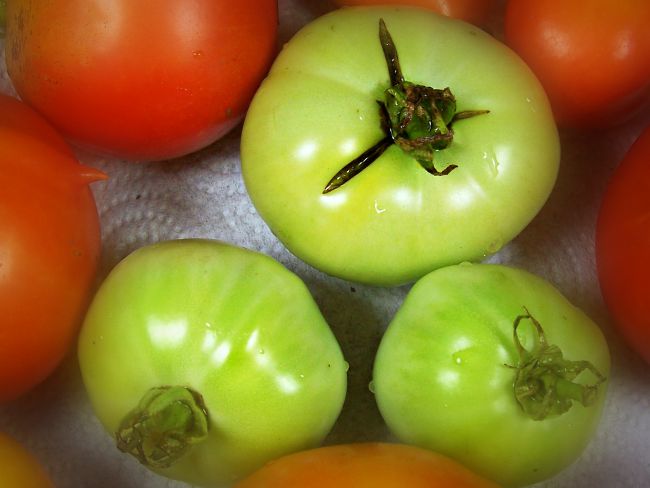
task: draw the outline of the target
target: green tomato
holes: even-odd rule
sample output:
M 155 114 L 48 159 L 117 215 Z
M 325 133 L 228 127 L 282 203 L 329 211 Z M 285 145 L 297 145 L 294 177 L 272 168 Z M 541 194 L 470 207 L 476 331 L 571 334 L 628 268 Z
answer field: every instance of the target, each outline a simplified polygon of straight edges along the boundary
M 464 261 L 477 261 L 497 251 L 524 228 L 544 204 L 554 184 L 559 164 L 559 137 L 545 93 L 526 65 L 509 48 L 474 26 L 426 11 L 396 7 L 345 8 L 326 14 L 306 26 L 285 45 L 250 106 L 243 129 L 241 144 L 242 174 L 252 200 L 262 218 L 290 251 L 311 265 L 334 276 L 375 285 L 394 285 L 410 282 L 439 267 Z M 328 182 L 347 164 L 374 147 L 373 163 L 340 187 L 323 194 Z M 379 19 L 383 19 L 391 37 L 404 80 L 389 67 L 379 35 Z M 409 106 L 408 89 L 416 86 L 418 101 Z M 430 142 L 414 147 L 417 137 Z M 490 111 L 464 118 L 471 111 Z
M 105 428 L 116 437 L 118 447 L 162 475 L 202 486 L 226 486 L 276 457 L 320 444 L 338 417 L 346 394 L 347 365 L 335 338 L 301 279 L 267 256 L 210 240 L 179 240 L 152 245 L 135 251 L 115 267 L 94 297 L 79 339 L 79 357 L 83 379 L 94 410 Z
M 599 327 L 547 282 L 522 270 L 497 265 L 464 263 L 434 271 L 415 284 L 390 324 L 380 344 L 374 365 L 373 388 L 380 411 L 392 432 L 402 440 L 452 457 L 476 472 L 507 487 L 524 486 L 550 477 L 572 463 L 585 448 L 597 427 L 603 406 L 610 363 L 608 348 Z

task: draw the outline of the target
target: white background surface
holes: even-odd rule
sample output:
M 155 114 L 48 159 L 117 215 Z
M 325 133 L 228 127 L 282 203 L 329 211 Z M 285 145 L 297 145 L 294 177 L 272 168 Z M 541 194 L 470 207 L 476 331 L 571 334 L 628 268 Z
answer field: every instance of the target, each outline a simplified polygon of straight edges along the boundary
M 104 248 L 102 276 L 130 251 L 158 240 L 185 237 L 203 237 L 219 239 L 269 254 L 303 277 L 335 333 L 350 364 L 349 390 L 345 408 L 327 443 L 389 439 L 368 387 L 375 350 L 384 330 L 409 288 L 384 289 L 363 286 L 327 277 L 295 258 L 278 242 L 254 210 L 243 185 L 239 167 L 239 128 L 200 153 L 172 162 L 136 164 L 79 153 L 81 161 L 104 170 L 111 178 L 93 186 L 101 219 Z M 609 341 L 613 362 L 606 408 L 598 433 L 580 459 L 557 477 L 537 486 L 548 488 L 640 488 L 650 486 L 650 367 L 628 350 L 609 323 L 599 292 L 594 260 L 594 227 L 601 195 L 610 174 L 639 132 L 650 120 L 647 112 L 623 126 L 604 132 L 561 132 L 563 157 L 557 185 L 544 209 L 521 234 L 490 260 L 521 267 L 546 278 L 601 325 Z M 154 488 L 187 486 L 151 474 L 132 459 L 118 452 L 95 418 L 83 390 L 74 350 L 54 375 L 28 395 L 8 405 L 0 406 L 0 429 L 16 437 L 42 461 L 58 488 Z M 280 43 L 286 42 L 303 24 L 335 7 L 327 0 L 280 0 Z M 4 57 L 0 57 L 0 92 L 14 93 L 4 67 Z M 498 18 L 492 28 L 500 38 Z

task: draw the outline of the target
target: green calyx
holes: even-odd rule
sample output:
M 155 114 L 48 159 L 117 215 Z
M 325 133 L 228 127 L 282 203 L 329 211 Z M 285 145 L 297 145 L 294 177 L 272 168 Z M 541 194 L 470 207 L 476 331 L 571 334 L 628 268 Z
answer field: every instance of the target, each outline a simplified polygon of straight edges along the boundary
M 446 149 L 453 142 L 453 133 L 452 124 L 458 120 L 490 112 L 486 110 L 456 112 L 456 98 L 449 88 L 437 89 L 408 82 L 403 77 L 396 48 L 384 21 L 379 19 L 379 38 L 387 65 L 390 78 L 390 87 L 384 91 L 384 100 L 379 101 L 382 128 L 386 133 L 386 137 L 342 168 L 330 181 L 322 193 L 327 193 L 341 186 L 359 173 L 377 159 L 393 143 L 415 159 L 429 173 L 436 176 L 447 175 L 458 166 L 453 164 L 439 170 L 434 166 L 435 151 Z
M 574 361 L 565 359 L 559 347 L 548 343 L 542 326 L 526 309 L 524 314 L 517 317 L 514 322 L 513 338 L 519 357 L 517 366 L 508 366 L 516 370 L 514 385 L 514 395 L 523 412 L 534 420 L 543 420 L 550 416 L 560 415 L 568 411 L 575 401 L 586 407 L 594 404 L 598 397 L 600 387 L 607 380 L 590 362 L 583 360 Z M 521 321 L 526 319 L 530 320 L 534 326 L 535 336 L 535 346 L 528 351 L 520 342 L 518 331 Z M 596 380 L 590 385 L 578 383 L 574 381 L 583 371 L 589 371 Z
M 123 419 L 115 435 L 118 449 L 132 455 L 145 465 L 154 468 L 169 468 L 193 446 L 206 438 L 209 430 L 208 413 L 200 394 L 188 388 L 180 386 L 165 386 L 150 389 L 143 397 L 136 408 Z
M 444 149 L 450 145 L 453 139 L 453 133 L 450 126 L 456 111 L 456 102 L 454 96 L 448 88 L 440 90 L 420 85 L 404 82 L 390 88 L 385 91 L 384 113 L 387 114 L 384 124 L 387 126 L 392 139 L 402 150 L 408 153 L 418 161 L 426 171 L 436 176 L 447 174 L 457 166 L 455 165 L 448 166 L 443 170 L 438 172 L 433 163 L 434 151 Z

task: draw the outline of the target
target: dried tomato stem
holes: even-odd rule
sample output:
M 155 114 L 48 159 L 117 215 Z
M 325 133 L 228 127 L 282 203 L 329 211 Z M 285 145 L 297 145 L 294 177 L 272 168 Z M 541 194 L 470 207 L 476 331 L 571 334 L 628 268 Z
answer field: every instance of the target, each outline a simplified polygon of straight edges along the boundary
M 380 156 L 389 146 L 393 144 L 393 140 L 390 136 L 386 136 L 373 146 L 364 152 L 341 169 L 328 183 L 323 191 L 323 195 L 329 193 L 342 185 L 366 168 Z
M 575 400 L 584 406 L 590 406 L 597 400 L 600 387 L 607 380 L 590 362 L 583 360 L 572 361 L 564 358 L 561 349 L 556 345 L 548 344 L 542 325 L 525 309 L 525 313 L 515 318 L 513 329 L 513 340 L 519 356 L 518 364 L 511 367 L 517 370 L 514 385 L 514 394 L 518 403 L 526 415 L 535 420 L 543 420 L 550 416 L 563 414 L 570 409 Z M 527 318 L 534 325 L 535 343 L 531 350 L 527 350 L 520 341 L 518 332 L 521 322 Z M 594 384 L 584 384 L 573 381 L 584 371 L 589 371 L 595 379 Z
M 379 33 L 380 41 L 384 55 L 388 68 L 391 86 L 400 85 L 405 81 L 401 70 L 397 50 L 395 45 L 383 19 L 380 19 L 379 24 Z
M 136 408 L 124 418 L 116 433 L 117 447 L 122 451 L 133 455 L 144 465 L 155 468 L 168 468 L 187 452 L 191 446 L 204 440 L 208 434 L 208 413 L 200 394 L 188 388 L 180 386 L 164 386 L 150 389 L 143 397 Z
M 389 145 L 394 143 L 411 156 L 429 173 L 436 176 L 446 175 L 456 168 L 457 164 L 451 164 L 441 170 L 436 169 L 434 162 L 435 151 L 447 148 L 453 142 L 453 131 L 451 127 L 453 122 L 490 112 L 485 110 L 456 111 L 456 99 L 449 88 L 436 89 L 406 81 L 402 72 L 396 47 L 384 21 L 379 19 L 379 39 L 388 70 L 390 85 L 384 92 L 384 100 L 380 101 L 381 111 L 380 121 L 386 137 L 339 170 L 326 186 L 323 193 L 328 193 L 338 188 L 365 169 L 382 154 Z

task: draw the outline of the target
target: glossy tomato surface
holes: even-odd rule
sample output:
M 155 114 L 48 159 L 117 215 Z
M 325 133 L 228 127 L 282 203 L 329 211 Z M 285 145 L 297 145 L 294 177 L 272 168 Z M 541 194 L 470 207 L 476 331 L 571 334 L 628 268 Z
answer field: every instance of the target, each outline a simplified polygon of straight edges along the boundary
M 650 213 L 650 202 L 648 198 L 650 190 L 650 126 L 638 138 L 616 170 L 610 180 L 601 204 L 596 233 L 596 254 L 600 284 L 603 296 L 614 321 L 632 349 L 639 353 L 646 362 L 650 363 L 650 303 L 648 299 L 648 290 L 650 290 L 650 227 L 647 220 Z
M 66 136 L 80 145 L 123 158 L 142 160 L 161 160 L 183 155 L 203 147 L 222 136 L 238 123 L 276 52 L 277 0 L 245 0 L 234 2 L 203 0 L 179 3 L 173 0 L 150 2 L 83 0 L 58 0 L 54 1 L 16 0 L 7 5 L 6 51 L 8 72 L 20 96 L 44 115 Z
M 394 5 L 409 6 L 425 8 L 447 16 L 460 19 L 480 26 L 486 24 L 490 16 L 496 8 L 497 4 L 497 0 L 393 0 L 389 1 L 385 0 L 334 0 L 338 5 L 345 6 L 360 6 L 383 5 L 389 4 Z
M 650 3 L 646 0 L 577 0 L 571 1 L 553 0 L 508 1 L 505 22 L 505 33 L 507 41 L 532 68 L 548 93 L 556 118 L 562 125 L 575 126 L 606 127 L 630 117 L 650 95 Z
M 600 329 L 581 311 L 572 305 L 546 281 L 519 269 L 487 264 L 462 264 L 434 271 L 416 283 L 388 327 L 377 352 L 373 375 L 373 386 L 380 411 L 393 433 L 403 441 L 449 456 L 479 474 L 509 487 L 525 486 L 552 477 L 578 458 L 596 430 L 604 403 L 610 364 L 608 348 Z M 527 353 L 522 354 L 515 339 L 515 331 L 519 341 Z M 536 330 L 535 321 L 540 324 L 544 337 Z M 577 399 L 588 396 L 585 405 Z M 541 348 L 544 341 L 551 350 Z M 562 363 L 561 358 L 574 363 Z
M 96 414 L 106 428 L 143 463 L 163 475 L 201 486 L 225 486 L 280 455 L 318 445 L 333 426 L 345 398 L 347 365 L 336 340 L 302 280 L 269 257 L 214 241 L 182 240 L 156 244 L 136 250 L 114 268 L 94 298 L 80 335 L 79 356 L 83 379 Z M 155 389 L 170 387 L 180 389 L 179 398 L 191 393 L 195 400 L 183 402 L 193 413 L 192 422 L 177 431 L 169 428 L 169 438 L 159 433 L 167 431 L 156 422 L 151 426 L 126 421 L 135 419 L 133 412 L 143 412 L 147 395 Z M 205 431 L 201 436 L 186 431 L 202 424 Z M 175 452 L 169 459 L 160 459 L 165 451 Z
M 99 171 L 80 165 L 64 141 L 45 120 L 26 105 L 11 97 L 0 95 L 0 308 L 0 402 L 15 399 L 45 379 L 61 361 L 68 350 L 80 325 L 93 287 L 101 248 L 99 220 L 89 183 L 106 177 Z
M 44 469 L 36 458 L 14 439 L 5 434 L 0 433 L 0 486 L 3 488 L 55 488 Z
M 474 474 L 453 460 L 426 450 L 401 444 L 375 443 L 360 443 L 329 446 L 297 453 L 272 461 L 249 477 L 237 484 L 234 488 L 425 488 L 498 488 L 495 484 Z
M 559 159 L 558 135 L 544 92 L 526 66 L 512 51 L 473 25 L 421 10 L 395 7 L 350 7 L 324 15 L 305 27 L 285 46 L 256 95 L 245 120 L 241 145 L 242 170 L 245 184 L 260 215 L 289 250 L 309 264 L 333 276 L 376 285 L 393 285 L 409 282 L 438 267 L 466 260 L 479 260 L 497 251 L 527 225 L 544 203 L 556 179 Z M 362 172 L 332 192 L 322 194 L 329 180 L 345 165 L 385 137 L 378 102 L 390 84 L 386 61 L 379 41 L 378 23 L 383 18 L 397 49 L 404 77 L 413 82 L 440 89 L 450 86 L 460 111 L 487 110 L 491 112 L 453 123 L 453 142 L 445 149 L 434 152 L 434 164 L 440 169 L 456 164 L 457 168 L 446 176 L 432 176 L 413 157 L 394 144 Z

